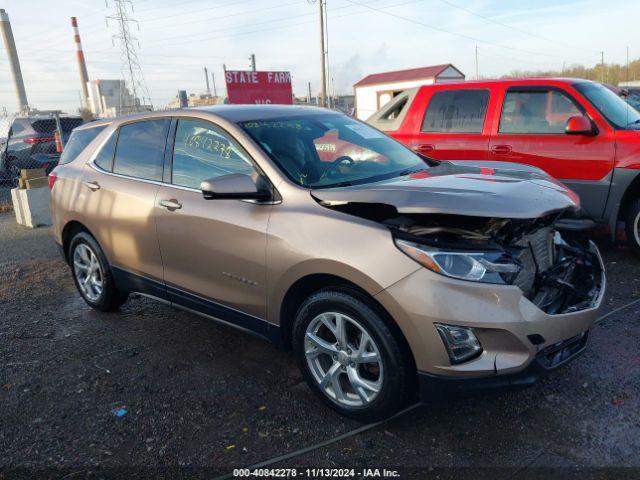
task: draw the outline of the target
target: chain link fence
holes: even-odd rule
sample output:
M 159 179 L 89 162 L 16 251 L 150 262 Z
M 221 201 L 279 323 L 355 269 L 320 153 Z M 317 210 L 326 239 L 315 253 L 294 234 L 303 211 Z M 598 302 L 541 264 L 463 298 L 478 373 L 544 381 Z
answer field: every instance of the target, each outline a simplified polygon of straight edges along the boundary
M 34 115 L 25 115 L 0 117 L 0 188 L 12 188 L 17 186 L 21 169 L 43 168 L 47 175 L 57 165 L 63 148 L 71 134 L 72 130 L 83 123 L 83 119 L 79 116 L 70 115 L 62 114 Z

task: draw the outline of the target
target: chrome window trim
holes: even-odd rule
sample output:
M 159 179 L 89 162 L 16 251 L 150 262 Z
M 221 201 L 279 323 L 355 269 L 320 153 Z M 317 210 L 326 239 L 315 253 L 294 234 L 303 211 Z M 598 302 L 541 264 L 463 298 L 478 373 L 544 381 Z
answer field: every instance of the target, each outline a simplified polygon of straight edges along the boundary
M 122 178 L 136 181 L 161 186 L 168 185 L 165 183 L 153 180 L 144 179 L 142 178 L 129 176 L 107 171 L 102 169 L 94 163 L 93 159 L 86 164 L 98 172 L 107 175 L 113 176 L 118 178 Z
M 150 180 L 129 176 L 107 171 L 102 169 L 94 163 L 94 157 L 91 160 L 87 162 L 87 165 L 99 173 L 125 179 L 156 185 L 162 187 L 168 187 L 180 190 L 193 192 L 202 194 L 201 190 L 177 185 L 165 182 Z M 252 199 L 239 199 L 243 202 L 259 205 L 275 205 L 283 203 L 281 199 L 275 200 L 263 201 Z

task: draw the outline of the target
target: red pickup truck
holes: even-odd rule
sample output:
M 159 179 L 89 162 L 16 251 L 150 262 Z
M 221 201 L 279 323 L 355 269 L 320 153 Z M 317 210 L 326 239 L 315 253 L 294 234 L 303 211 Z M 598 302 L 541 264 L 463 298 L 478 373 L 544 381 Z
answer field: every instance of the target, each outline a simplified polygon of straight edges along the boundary
M 626 221 L 627 235 L 635 251 L 640 254 L 640 113 L 632 108 L 607 88 L 596 82 L 574 79 L 544 79 L 475 81 L 429 85 L 403 91 L 366 121 L 420 153 L 439 160 L 488 160 L 523 163 L 539 167 L 566 184 L 580 195 L 582 207 L 595 221 L 608 223 L 614 238 L 617 220 Z

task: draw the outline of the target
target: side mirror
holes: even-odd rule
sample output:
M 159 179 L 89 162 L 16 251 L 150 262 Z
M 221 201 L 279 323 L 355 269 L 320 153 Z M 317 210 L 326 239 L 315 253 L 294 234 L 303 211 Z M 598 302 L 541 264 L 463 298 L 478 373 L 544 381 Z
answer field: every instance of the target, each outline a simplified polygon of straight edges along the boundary
M 263 201 L 272 199 L 272 193 L 269 185 L 266 179 L 259 175 L 254 179 L 252 176 L 244 174 L 229 174 L 208 179 L 201 182 L 200 188 L 205 199 L 228 199 L 251 200 L 261 200 Z
M 593 124 L 589 118 L 583 115 L 578 115 L 570 117 L 567 121 L 565 131 L 566 134 L 575 135 L 581 135 L 592 136 L 596 134 L 596 131 Z

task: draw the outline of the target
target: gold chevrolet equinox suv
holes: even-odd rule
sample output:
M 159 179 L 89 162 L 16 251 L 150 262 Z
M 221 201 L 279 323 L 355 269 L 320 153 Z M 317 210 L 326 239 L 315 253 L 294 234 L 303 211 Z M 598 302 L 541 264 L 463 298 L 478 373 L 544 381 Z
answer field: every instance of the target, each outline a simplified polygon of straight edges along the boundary
M 561 228 L 566 217 L 580 207 L 577 195 L 537 168 L 507 163 L 435 161 L 415 153 L 374 128 L 342 114 L 306 106 L 228 106 L 175 110 L 93 122 L 75 129 L 50 180 L 55 237 L 70 268 L 79 293 L 91 307 L 104 311 L 117 309 L 131 292 L 146 295 L 243 329 L 292 351 L 310 388 L 327 404 L 344 415 L 367 420 L 386 417 L 410 402 L 448 392 L 504 385 L 525 385 L 583 352 L 605 291 L 604 269 L 596 245 Z

